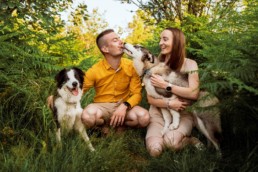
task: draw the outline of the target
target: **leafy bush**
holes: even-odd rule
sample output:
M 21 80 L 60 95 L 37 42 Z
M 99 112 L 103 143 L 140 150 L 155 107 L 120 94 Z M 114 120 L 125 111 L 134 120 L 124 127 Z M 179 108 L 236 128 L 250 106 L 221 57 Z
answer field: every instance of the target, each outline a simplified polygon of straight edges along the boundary
M 76 65 L 86 71 L 99 58 L 94 55 L 89 56 L 91 50 L 87 50 L 87 59 L 83 53 L 81 41 L 71 33 L 64 34 L 63 23 L 56 18 L 57 11 L 51 11 L 48 6 L 66 8 L 70 1 L 47 0 L 47 1 L 29 1 L 28 7 L 24 1 L 1 1 L 0 6 L 0 122 L 0 171 L 125 171 L 253 171 L 257 171 L 257 136 L 258 130 L 257 123 L 258 119 L 257 98 L 258 93 L 257 70 L 257 20 L 258 16 L 257 2 L 253 0 L 246 2 L 247 6 L 242 12 L 232 11 L 225 16 L 211 21 L 204 16 L 200 18 L 186 14 L 182 25 L 168 21 L 161 21 L 154 33 L 154 38 L 143 43 L 155 54 L 159 52 L 158 43 L 160 30 L 168 25 L 182 27 L 188 37 L 188 56 L 198 61 L 200 65 L 201 87 L 217 95 L 221 101 L 220 105 L 222 112 L 223 135 L 222 148 L 222 157 L 212 150 L 206 150 L 200 152 L 190 147 L 178 152 L 167 150 L 158 158 L 151 158 L 146 150 L 144 140 L 146 131 L 142 129 L 130 130 L 121 135 L 112 134 L 107 137 L 99 137 L 99 133 L 92 130 L 87 131 L 97 152 L 90 153 L 81 138 L 77 135 L 72 134 L 62 139 L 62 147 L 58 147 L 54 135 L 55 126 L 52 116 L 46 105 L 46 99 L 54 87 L 54 76 L 61 68 Z M 83 97 L 82 105 L 84 106 L 92 102 L 94 91 L 90 90 Z M 148 104 L 143 90 L 144 98 L 140 105 L 148 108 Z M 31 15 L 31 20 L 25 19 Z
M 235 165 L 230 166 L 233 169 L 239 169 L 240 167 L 239 162 L 244 160 L 240 157 L 235 155 L 240 152 L 249 160 L 251 164 L 255 161 L 251 155 L 257 156 L 253 151 L 257 149 L 257 137 L 258 129 L 257 125 L 258 119 L 258 111 L 257 107 L 258 101 L 258 81 L 257 71 L 258 67 L 258 60 L 257 56 L 258 50 L 257 45 L 258 26 L 255 19 L 258 17 L 258 13 L 257 2 L 250 1 L 244 11 L 240 12 L 233 11 L 229 17 L 222 19 L 214 20 L 208 28 L 212 32 L 202 31 L 197 32 L 198 37 L 196 40 L 203 47 L 197 51 L 198 56 L 202 57 L 206 60 L 200 65 L 201 71 L 202 88 L 206 89 L 216 94 L 220 99 L 220 105 L 222 113 L 223 140 L 222 145 L 225 155 L 225 159 Z

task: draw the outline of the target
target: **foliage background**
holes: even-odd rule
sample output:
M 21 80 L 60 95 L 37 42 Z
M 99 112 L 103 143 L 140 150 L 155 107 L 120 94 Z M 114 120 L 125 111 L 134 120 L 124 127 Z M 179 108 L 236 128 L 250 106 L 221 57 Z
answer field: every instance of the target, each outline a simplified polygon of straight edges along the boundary
M 80 138 L 73 134 L 62 141 L 62 148 L 57 146 L 54 135 L 55 126 L 50 112 L 46 105 L 46 99 L 55 86 L 53 79 L 56 73 L 64 67 L 77 66 L 86 70 L 102 57 L 95 45 L 95 39 L 100 30 L 107 28 L 107 24 L 95 9 L 91 14 L 87 10 L 87 4 L 82 4 L 77 7 L 70 16 L 67 24 L 60 19 L 60 12 L 72 6 L 72 0 L 47 0 L 43 1 L 11 0 L 0 0 L 0 7 L 0 150 L 0 171 L 68 171 L 72 170 L 81 171 L 239 171 L 257 171 L 258 145 L 258 97 L 258 60 L 257 56 L 258 12 L 257 0 L 202 0 L 198 1 L 184 0 L 177 1 L 159 0 L 140 1 L 130 0 L 120 0 L 121 3 L 132 3 L 140 7 L 133 20 L 128 26 L 132 31 L 125 40 L 130 43 L 141 44 L 145 46 L 158 56 L 159 51 L 158 44 L 160 31 L 167 27 L 176 27 L 183 30 L 187 38 L 187 53 L 188 57 L 196 60 L 199 64 L 202 87 L 219 96 L 222 119 L 223 136 L 221 146 L 222 152 L 221 156 L 211 149 L 200 152 L 190 147 L 180 152 L 174 152 L 167 150 L 158 158 L 151 158 L 146 151 L 144 143 L 145 130 L 130 130 L 119 136 L 112 134 L 104 139 L 99 131 L 92 130 L 88 131 L 93 143 L 97 150 L 94 154 L 89 152 Z M 94 90 L 91 90 L 85 94 L 82 102 L 83 107 L 92 101 Z M 206 140 L 194 129 L 194 134 L 202 140 Z M 146 99 L 142 99 L 142 106 L 148 107 Z

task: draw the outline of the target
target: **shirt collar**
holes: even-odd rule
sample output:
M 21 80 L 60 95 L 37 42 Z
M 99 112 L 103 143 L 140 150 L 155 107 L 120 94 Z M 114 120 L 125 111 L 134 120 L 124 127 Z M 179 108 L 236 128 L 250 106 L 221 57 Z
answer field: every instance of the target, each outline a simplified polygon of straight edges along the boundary
M 111 66 L 104 57 L 103 62 L 103 64 L 107 70 L 111 68 Z
M 112 69 L 110 64 L 109 64 L 105 58 L 103 60 L 103 64 L 107 70 Z M 118 72 L 122 67 L 123 69 L 124 64 L 123 59 L 122 57 L 121 60 L 120 64 L 118 68 L 119 69 Z

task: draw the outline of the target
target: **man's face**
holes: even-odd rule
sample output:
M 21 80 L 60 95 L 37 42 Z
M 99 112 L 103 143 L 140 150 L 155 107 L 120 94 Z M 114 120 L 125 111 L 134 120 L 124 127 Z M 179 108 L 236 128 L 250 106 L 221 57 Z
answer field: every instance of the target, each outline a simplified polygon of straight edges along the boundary
M 110 55 L 115 57 L 117 56 L 121 56 L 123 53 L 123 43 L 122 41 L 116 33 L 112 32 L 104 36 L 105 41 L 105 45 L 103 46 L 104 50 L 102 50 L 106 53 L 110 54 Z

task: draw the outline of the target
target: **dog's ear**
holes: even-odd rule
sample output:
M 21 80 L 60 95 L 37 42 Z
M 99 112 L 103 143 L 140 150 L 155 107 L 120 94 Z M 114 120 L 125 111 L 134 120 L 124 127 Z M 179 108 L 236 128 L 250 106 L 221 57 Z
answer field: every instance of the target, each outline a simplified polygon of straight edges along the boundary
M 155 58 L 156 58 L 154 55 L 149 53 L 150 62 L 153 63 L 155 62 Z
M 65 80 L 67 69 L 65 68 L 59 72 L 55 77 L 55 81 L 56 81 L 58 89 L 59 88 L 61 88 L 63 84 L 65 81 Z
M 154 63 L 154 59 L 155 57 L 151 54 L 147 52 L 144 52 L 144 55 L 143 55 L 141 60 L 144 62 L 145 61 L 147 61 L 151 63 Z
M 148 54 L 144 52 L 143 57 L 142 55 L 141 61 L 144 62 L 147 60 L 148 60 Z
M 84 72 L 80 69 L 76 67 L 73 67 L 73 71 L 74 69 L 78 75 L 80 82 L 82 83 L 81 86 L 82 87 L 84 80 Z

